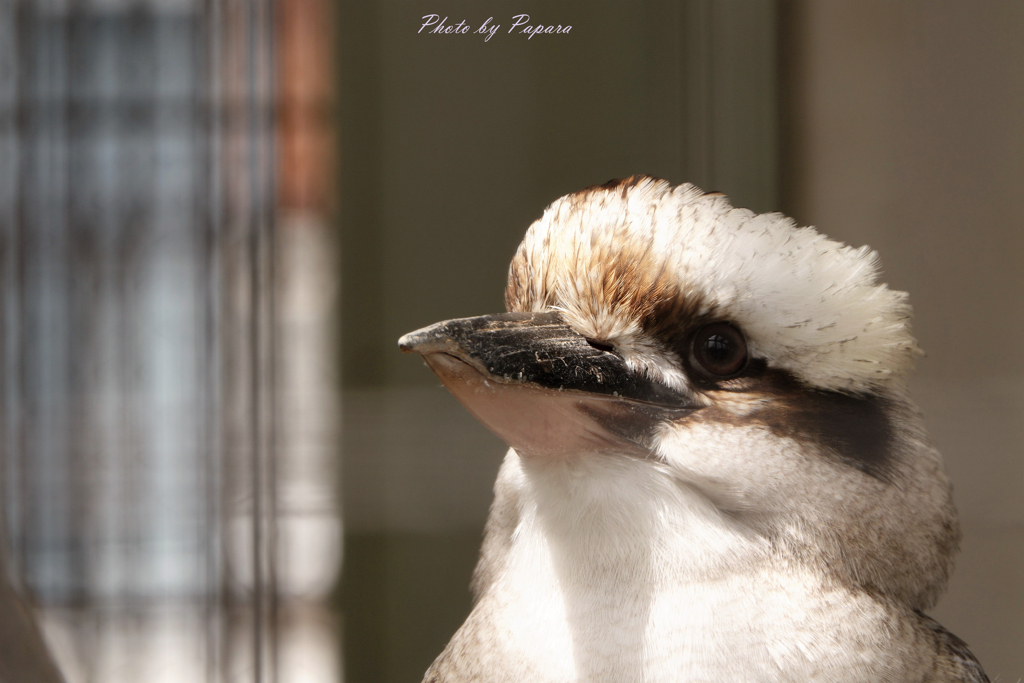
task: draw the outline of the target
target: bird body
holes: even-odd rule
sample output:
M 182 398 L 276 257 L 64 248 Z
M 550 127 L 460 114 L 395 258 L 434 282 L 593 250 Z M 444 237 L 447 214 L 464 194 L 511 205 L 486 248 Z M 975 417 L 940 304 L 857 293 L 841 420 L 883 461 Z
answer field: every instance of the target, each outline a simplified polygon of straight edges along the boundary
M 918 349 L 909 332 L 907 296 L 876 283 L 876 255 L 837 244 L 775 213 L 761 216 L 731 207 L 724 197 L 640 176 L 560 198 L 530 229 L 511 265 L 505 314 L 449 321 L 406 335 L 399 345 L 419 354 L 465 406 L 512 447 L 500 471 L 474 583 L 474 610 L 426 674 L 427 681 L 589 681 L 987 681 L 963 644 L 923 614 L 943 590 L 960 535 L 940 456 L 927 442 L 919 415 L 907 396 L 906 378 Z
M 524 472 L 524 463 L 512 452 L 504 464 L 499 482 L 521 492 L 520 500 L 498 502 L 518 508 L 515 527 L 501 552 L 484 559 L 499 565 L 487 568 L 494 580 L 482 589 L 473 614 L 432 669 L 438 680 L 552 681 L 855 680 L 909 680 L 908 671 L 926 664 L 919 651 L 925 634 L 915 627 L 915 615 L 834 580 L 793 558 L 780 557 L 770 546 L 694 494 L 668 488 L 641 470 L 605 462 L 581 472 Z M 609 512 L 608 505 L 629 507 L 629 517 Z M 609 487 L 628 501 L 607 496 Z M 537 479 L 545 480 L 540 491 L 532 488 Z

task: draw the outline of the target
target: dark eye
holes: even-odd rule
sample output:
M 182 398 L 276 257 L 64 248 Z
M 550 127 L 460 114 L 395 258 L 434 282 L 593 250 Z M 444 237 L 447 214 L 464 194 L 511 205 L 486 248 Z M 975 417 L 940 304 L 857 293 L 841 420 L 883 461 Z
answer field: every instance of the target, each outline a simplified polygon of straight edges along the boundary
M 721 378 L 728 377 L 743 370 L 747 362 L 747 349 L 743 335 L 737 328 L 727 323 L 713 323 L 702 328 L 695 334 L 692 350 L 694 360 L 699 367 L 712 377 Z

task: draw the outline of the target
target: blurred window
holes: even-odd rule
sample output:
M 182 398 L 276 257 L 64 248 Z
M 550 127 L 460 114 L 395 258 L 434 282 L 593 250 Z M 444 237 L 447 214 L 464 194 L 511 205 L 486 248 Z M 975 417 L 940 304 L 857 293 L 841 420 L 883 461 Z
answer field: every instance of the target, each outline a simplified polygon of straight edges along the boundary
M 327 2 L 180 0 L 0 3 L 0 376 L 0 470 L 9 570 L 38 603 L 45 632 L 68 680 L 149 681 L 289 680 L 289 662 L 302 657 L 310 681 L 338 679 L 333 620 L 322 606 L 340 563 L 340 523 L 334 498 L 331 357 L 327 334 L 333 281 L 327 193 L 309 182 L 330 183 L 330 94 Z M 300 88 L 278 88 L 298 69 L 322 76 Z

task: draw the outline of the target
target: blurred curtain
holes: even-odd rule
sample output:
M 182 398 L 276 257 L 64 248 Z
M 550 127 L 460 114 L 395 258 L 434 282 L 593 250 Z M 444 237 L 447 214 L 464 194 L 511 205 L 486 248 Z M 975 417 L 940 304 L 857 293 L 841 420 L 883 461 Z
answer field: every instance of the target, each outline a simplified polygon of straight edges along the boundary
M 330 149 L 295 154 L 295 139 L 329 140 L 329 118 L 301 116 L 302 111 L 329 110 L 329 79 L 299 92 L 277 88 L 286 71 L 330 59 L 322 44 L 314 54 L 285 29 L 327 10 L 326 2 L 183 0 L 0 2 L 0 363 L 0 472 L 11 575 L 39 603 L 45 630 L 68 680 L 272 681 L 284 678 L 295 600 L 314 603 L 329 590 L 340 559 L 340 528 L 333 496 L 330 372 L 320 372 L 332 283 L 327 201 L 304 190 L 310 164 L 329 170 Z M 313 616 L 328 625 L 313 635 L 332 648 L 329 618 Z M 329 652 L 315 680 L 334 680 Z

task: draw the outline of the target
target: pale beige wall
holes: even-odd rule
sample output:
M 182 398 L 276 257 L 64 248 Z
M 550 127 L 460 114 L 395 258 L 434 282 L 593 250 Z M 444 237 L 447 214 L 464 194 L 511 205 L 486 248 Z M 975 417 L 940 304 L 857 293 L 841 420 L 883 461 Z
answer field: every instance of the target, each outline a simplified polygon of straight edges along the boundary
M 813 224 L 831 236 L 853 244 L 869 244 L 880 252 L 887 282 L 910 293 L 915 309 L 915 333 L 927 354 L 920 364 L 914 391 L 934 439 L 944 454 L 964 524 L 963 550 L 950 590 L 934 614 L 969 643 L 994 680 L 1016 682 L 1024 675 L 1024 276 L 1024 2 L 894 2 L 890 0 L 793 2 L 785 19 L 788 124 L 785 208 L 803 223 Z

